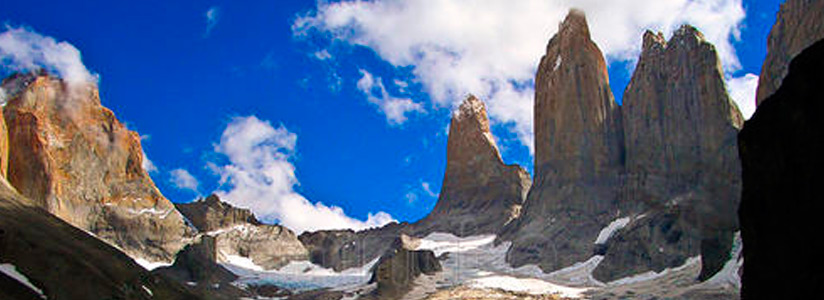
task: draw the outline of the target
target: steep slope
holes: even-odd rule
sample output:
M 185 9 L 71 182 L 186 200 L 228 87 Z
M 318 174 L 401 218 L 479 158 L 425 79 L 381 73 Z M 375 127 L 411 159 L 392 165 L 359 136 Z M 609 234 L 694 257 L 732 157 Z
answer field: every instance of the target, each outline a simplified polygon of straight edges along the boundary
M 538 68 L 535 83 L 536 94 L 535 99 L 535 176 L 520 218 L 505 229 L 501 238 L 513 242 L 507 260 L 514 266 L 537 263 L 545 271 L 553 271 L 585 260 L 593 254 L 595 240 L 601 228 L 607 225 L 617 214 L 616 204 L 623 163 L 623 137 L 620 112 L 610 89 L 603 55 L 590 38 L 587 22 L 582 12 L 573 9 L 560 25 L 558 32 L 550 41 Z
M 646 218 L 635 218 L 622 232 L 609 242 L 604 261 L 595 272 L 596 278 L 607 281 L 649 270 L 660 271 L 665 268 L 683 264 L 687 258 L 701 254 L 704 268 L 700 277 L 704 280 L 719 270 L 728 259 L 734 231 L 738 228 L 735 212 L 740 196 L 740 164 L 737 156 L 736 135 L 743 121 L 741 114 L 726 92 L 720 62 L 714 47 L 692 26 L 684 25 L 676 31 L 667 43 L 660 34 L 645 33 L 642 53 L 623 99 L 623 116 L 626 156 L 626 172 L 625 185 L 622 195 L 623 214 L 645 214 Z
M 294 260 L 304 260 L 308 258 L 308 252 L 292 231 L 285 227 L 277 225 L 262 224 L 248 209 L 236 208 L 227 203 L 222 202 L 217 195 L 212 195 L 204 199 L 184 204 L 175 204 L 182 214 L 202 233 L 214 237 L 219 261 L 224 262 L 228 261 L 230 256 L 246 257 L 265 269 L 271 269 L 278 268 Z
M 788 74 L 779 89 L 758 107 L 755 113 L 745 124 L 738 137 L 743 176 L 743 190 L 739 214 L 743 242 L 744 268 L 742 283 L 742 299 L 811 299 L 824 295 L 824 276 L 809 262 L 817 260 L 824 249 L 815 239 L 820 235 L 820 212 L 824 210 L 821 194 L 824 178 L 821 172 L 824 167 L 824 119 L 819 115 L 824 109 L 824 91 L 821 86 L 824 76 L 824 41 L 819 41 L 799 54 L 791 63 Z
M 447 165 L 442 186 L 436 206 L 428 216 L 413 225 L 421 237 L 435 231 L 452 233 L 458 236 L 465 236 L 497 232 L 506 224 L 518 216 L 526 194 L 531 184 L 529 174 L 518 165 L 505 165 L 491 133 L 485 105 L 474 96 L 469 95 L 453 115 L 450 125 L 447 147 Z
M 3 88 L 11 93 L 4 109 L 4 116 L 8 130 L 9 150 L 8 180 L 18 191 L 41 207 L 73 225 L 89 232 L 119 248 L 131 256 L 154 261 L 169 261 L 182 246 L 188 229 L 174 207 L 158 190 L 142 166 L 143 157 L 139 134 L 129 130 L 117 120 L 112 112 L 101 105 L 96 85 L 70 85 L 59 79 L 46 74 L 16 74 L 3 81 Z
M 415 279 L 423 274 L 431 275 L 442 270 L 442 267 L 432 250 L 415 250 L 407 236 L 401 235 L 393 242 L 391 247 L 387 252 L 383 254 L 373 270 L 370 283 L 376 283 L 376 289 L 363 299 L 401 299 L 414 285 Z
M 10 264 L 49 299 L 198 299 L 185 291 L 183 286 L 151 274 L 123 253 L 90 235 L 57 218 L 41 208 L 32 205 L 33 201 L 25 198 L 14 191 L 4 178 L 0 178 L 0 264 Z M 0 295 L 13 297 L 9 299 L 27 299 L 25 294 L 5 294 L 5 289 Z
M 408 227 L 409 223 L 390 223 L 379 228 L 374 228 L 360 231 L 346 230 L 324 230 L 313 232 L 304 232 L 298 237 L 309 252 L 309 258 L 312 263 L 337 271 L 341 271 L 351 268 L 360 267 L 380 258 L 384 253 L 390 249 L 393 243 Z
M 757 92 L 757 104 L 760 104 L 776 91 L 787 73 L 791 59 L 803 50 L 817 41 L 824 38 L 824 22 L 820 22 L 824 17 L 824 1 L 818 0 L 787 0 L 781 7 L 776 17 L 776 21 L 770 32 L 767 43 L 767 55 L 762 66 Z

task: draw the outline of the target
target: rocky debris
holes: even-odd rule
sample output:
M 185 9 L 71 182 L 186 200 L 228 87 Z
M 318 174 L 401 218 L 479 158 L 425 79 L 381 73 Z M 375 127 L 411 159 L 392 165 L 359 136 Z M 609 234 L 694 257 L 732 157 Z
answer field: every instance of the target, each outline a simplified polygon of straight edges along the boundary
M 103 240 L 118 247 L 131 256 L 152 261 L 169 261 L 183 245 L 190 231 L 171 203 L 160 193 L 142 166 L 143 157 L 139 135 L 122 125 L 112 112 L 101 105 L 97 88 L 93 85 L 72 85 L 46 74 L 16 74 L 4 80 L 2 86 L 8 93 L 8 101 L 3 110 L 8 133 L 8 181 L 22 194 L 47 211 L 75 226 L 91 233 Z
M 398 299 L 408 292 L 412 287 L 416 278 L 423 274 L 432 275 L 443 270 L 433 251 L 429 250 L 414 250 L 413 246 L 408 244 L 409 237 L 405 235 L 401 235 L 392 244 L 390 250 L 383 254 L 373 270 L 372 277 L 369 283 L 376 283 L 378 287 L 366 298 L 381 299 Z
M 767 43 L 767 55 L 762 67 L 757 90 L 757 104 L 759 105 L 777 90 L 787 73 L 791 60 L 803 50 L 817 41 L 824 38 L 824 22 L 820 22 L 824 17 L 824 1 L 816 0 L 788 0 L 782 4 L 776 17 L 776 21 L 770 32 Z
M 175 204 L 182 214 L 200 231 L 215 238 L 219 262 L 227 262 L 227 255 L 232 255 L 250 258 L 257 265 L 267 270 L 281 267 L 292 261 L 308 259 L 308 252 L 296 235 L 289 229 L 279 225 L 263 224 L 247 209 L 234 208 L 231 204 L 221 201 L 217 195 L 212 195 L 204 199 L 185 204 Z
M 824 92 L 821 88 L 824 76 L 824 41 L 819 41 L 803 51 L 793 59 L 786 77 L 778 90 L 759 105 L 755 113 L 745 124 L 738 137 L 740 155 L 742 163 L 743 190 L 739 214 L 743 243 L 744 268 L 742 282 L 742 299 L 796 299 L 815 298 L 824 295 L 824 277 L 810 262 L 816 261 L 824 249 L 816 240 L 820 233 L 820 212 L 824 210 L 824 204 L 821 200 L 821 188 L 824 184 L 824 177 L 821 172 L 824 166 L 824 119 L 819 115 L 824 109 Z
M 502 232 L 500 239 L 513 241 L 507 255 L 508 261 L 516 267 L 528 264 L 537 264 L 547 273 L 590 258 L 594 251 L 594 241 L 600 230 L 615 217 L 621 173 L 623 169 L 623 136 L 620 111 L 610 90 L 604 56 L 591 39 L 584 13 L 573 9 L 559 27 L 558 33 L 549 41 L 546 53 L 541 60 L 536 76 L 535 117 L 535 171 L 534 180 L 523 208 L 522 216 L 508 225 Z
M 434 232 L 448 232 L 460 236 L 495 233 L 520 214 L 520 209 L 531 183 L 529 174 L 519 165 L 505 165 L 491 133 L 485 105 L 482 101 L 470 94 L 453 115 L 450 125 L 447 147 L 447 165 L 442 187 L 437 204 L 428 216 L 413 225 L 417 235 L 422 236 Z
M 209 232 L 238 225 L 248 224 L 255 225 L 262 225 L 250 210 L 246 209 L 237 208 L 227 203 L 222 202 L 217 195 L 213 194 L 203 199 L 188 203 L 177 203 L 173 205 L 186 217 L 197 230 L 201 232 Z
M 604 281 L 611 281 L 624 276 L 649 270 L 657 271 L 682 264 L 687 258 L 702 254 L 704 268 L 700 277 L 704 280 L 719 270 L 728 259 L 733 235 L 738 227 L 735 211 L 740 199 L 740 165 L 737 155 L 736 135 L 743 122 L 741 114 L 727 94 L 720 62 L 714 47 L 693 26 L 683 25 L 667 43 L 661 34 L 645 33 L 642 53 L 623 99 L 623 122 L 625 138 L 626 174 L 621 200 L 623 213 L 646 214 L 647 218 L 640 218 L 609 243 L 604 261 L 595 272 L 595 278 Z
M 12 265 L 49 299 L 198 299 L 195 295 L 188 292 L 179 284 L 148 272 L 119 250 L 76 228 L 39 207 L 13 190 L 5 179 L 0 178 L 0 263 Z M 28 299 L 24 296 L 19 298 L 3 287 L 0 292 L 0 298 L 7 299 Z
M 315 264 L 338 271 L 362 266 L 377 259 L 391 248 L 393 241 L 408 227 L 408 223 L 391 223 L 381 227 L 359 231 L 347 230 L 324 230 L 313 232 L 305 232 L 298 237 L 309 252 L 310 261 Z
M 555 300 L 568 299 L 553 295 L 534 295 L 526 293 L 513 292 L 494 289 L 481 289 L 465 287 L 455 287 L 448 289 L 442 290 L 435 293 L 426 298 L 426 300 L 448 300 L 461 299 L 484 300 Z

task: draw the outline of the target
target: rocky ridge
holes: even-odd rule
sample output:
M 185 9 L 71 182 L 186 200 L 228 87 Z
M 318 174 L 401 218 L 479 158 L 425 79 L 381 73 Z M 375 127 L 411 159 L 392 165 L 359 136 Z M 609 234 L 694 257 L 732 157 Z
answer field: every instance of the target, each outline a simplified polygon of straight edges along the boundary
M 279 268 L 291 261 L 308 259 L 308 252 L 292 231 L 285 227 L 278 225 L 263 224 L 247 209 L 236 208 L 227 203 L 221 201 L 217 195 L 210 195 L 210 197 L 189 203 L 175 205 L 186 218 L 203 234 L 214 238 L 218 262 L 229 262 L 229 255 L 249 258 L 257 265 L 267 270 Z
M 93 84 L 69 84 L 49 74 L 15 74 L 4 80 L 2 87 L 8 94 L 8 100 L 3 110 L 8 136 L 8 181 L 18 191 L 40 207 L 77 227 L 87 231 L 118 247 L 131 256 L 152 261 L 170 261 L 191 233 L 174 206 L 160 192 L 142 167 L 143 155 L 138 134 L 126 128 L 111 111 L 101 105 L 97 87 Z
M 767 54 L 759 78 L 756 103 L 759 105 L 778 89 L 787 73 L 791 59 L 797 55 L 803 50 L 817 41 L 824 38 L 824 25 L 821 21 L 824 17 L 824 1 L 816 0 L 787 0 L 781 6 L 767 40 Z

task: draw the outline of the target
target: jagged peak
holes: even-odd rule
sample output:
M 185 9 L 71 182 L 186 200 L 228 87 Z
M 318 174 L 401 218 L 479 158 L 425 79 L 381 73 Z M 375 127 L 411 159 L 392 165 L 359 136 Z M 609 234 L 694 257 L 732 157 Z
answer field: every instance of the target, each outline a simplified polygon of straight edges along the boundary
M 651 49 L 654 47 L 666 48 L 667 42 L 663 35 L 663 33 L 659 31 L 660 32 L 655 33 L 649 30 L 646 30 L 643 36 L 643 50 Z
M 562 36 L 584 36 L 589 39 L 590 35 L 588 24 L 586 18 L 585 12 L 581 10 L 576 8 L 571 8 L 564 20 L 559 26 L 558 34 Z
M 455 115 L 456 119 L 461 119 L 465 117 L 480 117 L 486 120 L 486 109 L 485 105 L 482 101 L 472 94 L 469 94 L 463 101 Z
M 672 44 L 676 43 L 681 44 L 685 43 L 696 44 L 705 43 L 707 42 L 704 36 L 698 29 L 691 25 L 687 24 L 682 24 L 673 34 L 668 44 Z

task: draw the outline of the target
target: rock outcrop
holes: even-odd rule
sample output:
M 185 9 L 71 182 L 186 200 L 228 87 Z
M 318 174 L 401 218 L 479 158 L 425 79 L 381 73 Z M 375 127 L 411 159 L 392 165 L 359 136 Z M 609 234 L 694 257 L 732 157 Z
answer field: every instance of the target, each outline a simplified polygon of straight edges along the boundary
M 305 232 L 298 237 L 309 252 L 310 261 L 315 264 L 338 271 L 362 266 L 380 258 L 385 252 L 391 249 L 393 243 L 408 226 L 407 223 L 391 223 L 379 228 L 374 228 L 360 231 L 346 230 L 324 230 L 313 232 Z
M 687 258 L 702 254 L 704 269 L 700 277 L 704 280 L 719 270 L 728 259 L 734 232 L 738 226 L 735 211 L 740 199 L 740 164 L 737 156 L 736 135 L 743 122 L 741 114 L 727 94 L 720 62 L 714 47 L 693 26 L 683 25 L 667 43 L 661 34 L 645 33 L 642 53 L 623 98 L 623 122 L 625 138 L 626 172 L 624 187 L 621 197 L 622 213 L 626 215 L 646 214 L 646 218 L 636 218 L 615 238 L 609 242 L 604 261 L 595 272 L 596 279 L 607 281 L 649 270 L 658 271 L 683 264 Z
M 821 171 L 824 167 L 824 121 L 819 114 L 824 111 L 824 92 L 821 85 L 824 80 L 824 41 L 819 41 L 803 51 L 793 59 L 786 77 L 778 90 L 761 103 L 754 114 L 745 124 L 738 137 L 740 155 L 742 163 L 743 190 L 739 214 L 743 244 L 744 267 L 742 281 L 742 299 L 798 299 L 817 298 L 824 294 L 824 276 L 809 262 L 817 260 L 824 249 L 816 240 L 820 233 L 820 212 L 824 210 L 821 194 L 824 178 Z
M 8 132 L 8 181 L 22 194 L 33 201 L 38 206 L 79 228 L 85 230 L 118 247 L 131 256 L 153 261 L 170 261 L 183 244 L 189 231 L 182 218 L 171 203 L 158 190 L 142 166 L 143 157 L 139 135 L 122 125 L 112 112 L 101 105 L 97 89 L 95 85 L 72 85 L 46 74 L 16 74 L 3 81 L 3 89 L 7 91 L 8 102 L 4 108 L 4 116 Z
M 184 247 L 176 256 L 174 263 L 170 266 L 155 269 L 151 272 L 183 284 L 192 292 L 204 299 L 238 299 L 242 297 L 253 297 L 252 293 L 241 289 L 230 283 L 239 277 L 217 264 L 217 255 L 215 238 L 201 234 L 196 241 Z
M 550 41 L 538 68 L 535 83 L 535 171 L 534 180 L 523 209 L 522 217 L 511 223 L 503 232 L 500 239 L 511 240 L 513 244 L 507 255 L 508 261 L 514 266 L 537 264 L 545 271 L 556 270 L 590 258 L 594 251 L 594 241 L 600 230 L 616 217 L 616 205 L 623 163 L 623 136 L 620 111 L 610 89 L 604 56 L 591 39 L 585 17 L 582 12 L 573 10 L 560 25 L 558 32 Z
M 218 256 L 218 261 L 225 262 L 228 255 L 246 257 L 250 259 L 257 265 L 265 269 L 276 269 L 294 260 L 305 260 L 309 257 L 307 250 L 292 231 L 280 225 L 263 224 L 247 209 L 236 208 L 229 204 L 221 201 L 217 195 L 212 195 L 204 199 L 184 204 L 174 204 L 180 211 L 200 232 L 215 237 Z
M 411 289 L 416 278 L 423 274 L 431 275 L 442 270 L 442 266 L 431 250 L 414 250 L 407 241 L 408 237 L 403 234 L 393 242 L 391 247 L 387 252 L 383 254 L 373 270 L 372 277 L 369 283 L 376 283 L 376 288 L 367 299 L 371 298 L 380 299 L 399 299 Z
M 469 95 L 453 115 L 450 125 L 447 147 L 447 164 L 443 183 L 436 206 L 428 216 L 414 224 L 415 230 L 422 236 L 435 231 L 452 233 L 458 236 L 497 233 L 503 226 L 519 216 L 524 199 L 531 184 L 530 175 L 518 165 L 505 165 L 491 133 L 485 105 L 475 96 Z
M 818 0 L 788 0 L 781 5 L 776 21 L 772 28 L 767 41 L 767 55 L 762 67 L 757 90 L 757 104 L 759 105 L 777 90 L 787 73 L 791 59 L 797 55 L 804 49 L 819 40 L 824 39 L 824 22 L 820 22 L 824 17 L 824 1 Z
M 40 291 L 23 286 L 16 281 L 4 281 L 13 286 L 8 289 L 4 286 L 0 291 L 0 299 L 41 299 L 40 293 L 48 299 L 196 299 L 195 295 L 187 292 L 183 286 L 174 282 L 152 274 L 141 267 L 121 251 L 76 228 L 39 207 L 33 205 L 33 201 L 18 194 L 4 179 L 0 177 L 0 264 L 14 266 L 17 272 L 26 277 L 33 287 Z M 4 280 L 0 277 L 0 286 Z

